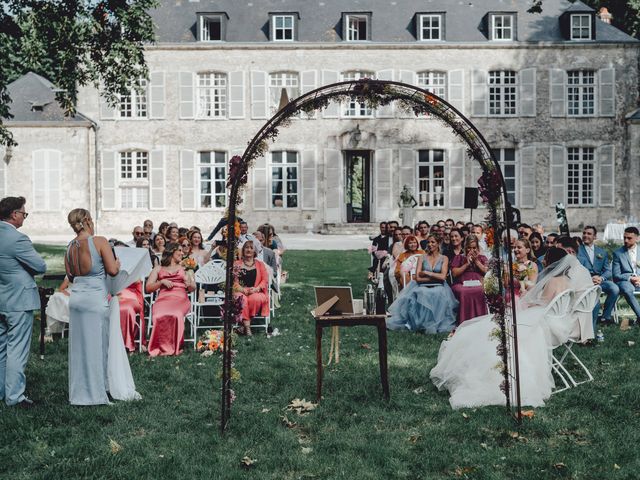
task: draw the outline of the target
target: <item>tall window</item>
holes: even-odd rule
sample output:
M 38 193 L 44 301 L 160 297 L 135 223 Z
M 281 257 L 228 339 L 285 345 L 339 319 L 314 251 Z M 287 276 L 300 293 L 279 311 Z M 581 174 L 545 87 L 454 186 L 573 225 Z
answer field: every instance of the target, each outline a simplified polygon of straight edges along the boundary
M 517 172 L 517 166 L 516 153 L 515 149 L 509 148 L 504 149 L 492 149 L 493 153 L 499 164 L 505 181 L 509 202 L 514 206 L 518 205 L 517 198 L 518 198 L 517 191 L 517 181 L 518 177 Z
M 445 173 L 444 150 L 418 150 L 418 199 L 419 206 L 426 207 L 444 207 L 445 203 Z
M 298 198 L 299 187 L 298 154 L 294 151 L 276 151 L 271 153 L 271 203 L 272 207 L 281 208 L 297 208 L 299 203 Z
M 491 17 L 491 36 L 492 40 L 514 40 L 514 15 L 510 14 L 493 14 Z
M 289 100 L 292 100 L 300 95 L 299 82 L 299 78 L 297 73 L 293 72 L 276 72 L 269 75 L 270 108 L 274 114 L 279 108 L 283 88 L 285 89 Z
M 346 41 L 361 41 L 368 40 L 369 30 L 369 23 L 370 19 L 368 14 L 350 14 L 346 15 L 345 14 L 344 25 L 346 32 Z
M 367 107 L 365 103 L 354 100 L 349 100 L 345 105 L 344 116 L 349 117 L 371 117 L 373 113 L 372 109 Z M 352 71 L 350 72 L 344 72 L 342 75 L 343 81 L 353 80 L 357 80 L 365 78 L 374 79 L 376 75 L 372 72 L 360 71 Z
M 294 41 L 294 33 L 295 23 L 293 15 L 274 15 L 272 18 L 272 37 L 273 41 Z
M 594 205 L 594 185 L 595 155 L 594 148 L 588 147 L 572 147 L 567 149 L 567 201 L 568 205 Z
M 120 207 L 126 209 L 146 209 L 149 205 L 148 162 L 148 152 L 144 151 L 124 151 L 120 153 L 120 190 L 121 198 Z
M 571 17 L 571 40 L 590 40 L 592 36 L 591 15 L 587 14 L 572 14 Z
M 513 71 L 490 71 L 488 76 L 489 88 L 489 115 L 498 116 L 515 116 L 517 112 L 517 73 Z
M 132 86 L 130 92 L 125 95 L 120 95 L 120 99 L 118 111 L 120 118 L 146 118 L 148 114 L 148 101 L 147 94 L 148 84 L 146 79 L 140 79 L 137 83 L 136 87 Z
M 227 204 L 227 193 L 226 189 L 227 169 L 226 153 L 215 151 L 202 151 L 198 153 L 199 189 L 199 206 L 202 208 L 224 208 Z
M 442 14 L 421 14 L 419 17 L 419 38 L 421 41 L 438 40 L 443 40 L 442 27 Z
M 226 74 L 210 72 L 197 74 L 197 118 L 222 118 L 226 117 L 227 107 L 227 79 Z
M 199 15 L 199 22 L 200 27 L 199 32 L 199 37 L 200 41 L 219 41 L 223 40 L 223 15 Z
M 417 79 L 418 86 L 442 98 L 446 98 L 446 72 L 423 71 L 425 72 L 418 72 Z
M 567 78 L 568 116 L 586 116 L 595 115 L 595 71 L 581 70 L 575 71 L 567 71 Z

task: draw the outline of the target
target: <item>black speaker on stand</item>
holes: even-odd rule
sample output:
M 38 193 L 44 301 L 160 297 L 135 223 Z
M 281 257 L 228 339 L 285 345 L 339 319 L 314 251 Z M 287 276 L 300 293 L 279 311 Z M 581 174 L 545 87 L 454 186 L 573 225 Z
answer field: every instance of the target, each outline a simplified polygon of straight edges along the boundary
M 470 222 L 472 222 L 473 210 L 478 208 L 478 188 L 472 187 L 466 187 L 464 195 L 464 209 L 471 209 L 470 216 Z

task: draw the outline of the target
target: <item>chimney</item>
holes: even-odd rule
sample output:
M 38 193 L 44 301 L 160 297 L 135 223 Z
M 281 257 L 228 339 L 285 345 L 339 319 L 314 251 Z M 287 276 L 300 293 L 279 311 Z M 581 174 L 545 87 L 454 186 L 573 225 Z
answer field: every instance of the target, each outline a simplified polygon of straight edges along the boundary
M 603 7 L 599 10 L 598 15 L 602 21 L 610 25 L 613 17 L 612 14 L 611 15 L 606 7 Z

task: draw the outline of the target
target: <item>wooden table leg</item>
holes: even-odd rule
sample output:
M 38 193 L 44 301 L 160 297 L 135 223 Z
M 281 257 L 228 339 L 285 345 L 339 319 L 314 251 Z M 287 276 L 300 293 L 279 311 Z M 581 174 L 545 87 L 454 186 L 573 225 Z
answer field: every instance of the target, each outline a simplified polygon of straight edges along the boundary
M 316 352 L 317 372 L 316 395 L 316 402 L 319 403 L 321 399 L 322 393 L 323 370 L 322 347 L 322 326 L 316 324 Z
M 387 402 L 390 398 L 389 384 L 388 377 L 387 350 L 387 339 L 386 324 L 384 325 L 378 325 L 378 343 L 379 357 L 381 381 L 384 395 Z

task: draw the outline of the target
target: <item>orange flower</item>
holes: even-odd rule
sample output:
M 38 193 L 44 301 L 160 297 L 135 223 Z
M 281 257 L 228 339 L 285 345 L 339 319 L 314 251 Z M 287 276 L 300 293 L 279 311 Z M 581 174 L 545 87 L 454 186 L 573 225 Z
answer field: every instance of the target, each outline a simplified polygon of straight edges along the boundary
M 494 246 L 494 231 L 492 227 L 490 227 L 486 230 L 485 235 L 485 240 L 488 247 L 491 248 Z

